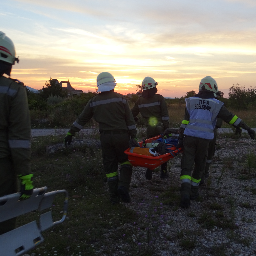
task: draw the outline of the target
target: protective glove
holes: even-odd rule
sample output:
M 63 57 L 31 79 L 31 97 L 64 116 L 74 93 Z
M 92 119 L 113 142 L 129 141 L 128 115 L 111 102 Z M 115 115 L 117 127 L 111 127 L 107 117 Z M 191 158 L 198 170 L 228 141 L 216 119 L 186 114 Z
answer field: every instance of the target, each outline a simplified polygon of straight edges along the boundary
M 31 194 L 32 196 L 33 190 L 33 182 L 32 180 L 33 174 L 28 174 L 30 175 L 20 175 L 18 176 L 20 180 L 21 183 L 20 188 L 20 199 L 24 199 L 23 200 L 30 198 Z
M 71 144 L 73 135 L 72 134 L 68 132 L 64 139 L 65 141 L 65 146 L 68 147 L 66 146 Z
M 168 137 L 171 136 L 173 135 L 171 134 L 178 134 L 179 130 L 178 132 L 178 129 L 172 128 L 167 128 L 166 130 L 165 128 L 163 135 Z
M 253 139 L 254 141 L 255 137 L 255 131 L 250 128 L 250 129 L 247 130 L 248 133 L 252 140 Z
M 129 142 L 129 147 L 140 147 L 139 143 L 138 142 L 137 138 L 131 138 Z
M 241 136 L 242 132 L 242 129 L 240 127 L 236 127 L 235 134 L 236 135 L 237 135 Z
M 247 125 L 242 121 L 241 121 L 238 126 L 239 127 L 243 128 L 243 129 L 247 130 L 248 133 L 251 138 L 251 139 L 255 139 L 255 131 L 253 130 Z

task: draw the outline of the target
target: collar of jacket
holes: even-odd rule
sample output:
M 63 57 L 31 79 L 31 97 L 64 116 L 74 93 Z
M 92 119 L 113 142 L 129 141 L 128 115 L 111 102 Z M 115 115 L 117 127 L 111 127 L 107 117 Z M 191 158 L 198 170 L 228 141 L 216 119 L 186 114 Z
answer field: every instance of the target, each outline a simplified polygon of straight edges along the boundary
M 198 91 L 200 92 L 193 97 L 197 97 L 205 99 L 214 98 L 215 98 L 214 93 L 209 91 Z

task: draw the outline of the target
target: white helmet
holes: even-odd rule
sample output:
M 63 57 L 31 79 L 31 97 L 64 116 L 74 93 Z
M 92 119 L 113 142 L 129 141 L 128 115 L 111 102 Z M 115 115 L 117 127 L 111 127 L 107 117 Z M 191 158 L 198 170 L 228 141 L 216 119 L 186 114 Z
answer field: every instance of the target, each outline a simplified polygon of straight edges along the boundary
M 157 83 L 158 84 L 153 78 L 149 77 L 145 77 L 143 81 L 142 82 L 142 89 L 144 90 L 148 90 L 152 88 L 156 87 Z
M 217 93 L 218 91 L 218 86 L 216 81 L 210 76 L 207 76 L 203 78 L 200 83 L 199 87 L 199 91 L 200 91 L 204 88 L 209 91 L 214 92 L 212 93 Z
M 97 82 L 98 92 L 102 92 L 109 91 L 113 90 L 115 88 L 116 84 L 115 78 L 110 73 L 106 72 L 101 72 L 97 77 Z
M 0 31 L 0 60 L 11 64 L 14 65 L 16 60 L 18 62 L 19 62 L 18 58 L 15 57 L 16 54 L 14 45 L 11 39 L 4 34 L 4 33 Z

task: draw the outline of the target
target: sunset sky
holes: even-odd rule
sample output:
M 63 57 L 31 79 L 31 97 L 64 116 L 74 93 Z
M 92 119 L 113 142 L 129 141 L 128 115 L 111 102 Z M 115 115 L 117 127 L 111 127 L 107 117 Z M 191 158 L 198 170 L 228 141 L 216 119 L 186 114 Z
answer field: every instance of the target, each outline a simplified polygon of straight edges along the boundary
M 158 92 L 166 97 L 180 97 L 192 90 L 198 91 L 198 86 L 201 79 L 208 75 L 216 79 L 220 90 L 224 92 L 224 97 L 228 97 L 228 89 L 234 84 L 239 84 L 247 88 L 256 86 L 256 0 L 248 0 L 135 0 L 26 0 L 7 0 L 1 1 L 0 16 L 0 30 L 13 40 L 20 63 L 13 67 L 12 77 L 21 80 L 26 85 L 36 89 L 41 89 L 50 77 L 63 81 L 69 79 L 73 87 L 85 91 L 95 91 L 96 85 L 96 77 L 100 72 L 107 71 L 113 74 L 117 82 L 116 91 L 123 94 L 136 92 L 136 85 L 140 84 L 145 76 L 152 76 L 158 83 Z

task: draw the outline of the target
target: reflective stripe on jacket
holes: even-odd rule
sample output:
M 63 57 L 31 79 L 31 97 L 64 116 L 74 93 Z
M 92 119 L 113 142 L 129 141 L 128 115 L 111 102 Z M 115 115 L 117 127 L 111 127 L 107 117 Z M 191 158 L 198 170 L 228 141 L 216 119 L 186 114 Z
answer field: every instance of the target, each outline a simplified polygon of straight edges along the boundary
M 191 97 L 186 99 L 186 108 L 188 112 L 189 116 L 189 122 L 185 120 L 182 123 L 185 129 L 184 134 L 190 136 L 197 137 L 205 139 L 214 139 L 214 130 L 216 123 L 216 119 L 221 108 L 222 108 L 223 104 L 222 102 L 216 99 L 212 98 L 208 99 L 204 99 L 197 97 Z
M 13 165 L 13 171 L 17 173 L 15 174 L 26 175 L 31 173 L 30 167 L 31 147 L 31 136 L 30 113 L 29 114 L 27 95 L 25 86 L 20 82 L 13 79 L 7 78 L 3 76 L 0 76 L 0 158 L 10 157 L 12 161 Z M 1 166 L 0 169 L 1 172 Z
M 155 94 L 154 96 L 149 98 L 145 98 L 141 96 L 135 104 L 133 108 L 132 109 L 132 113 L 135 118 L 140 112 L 142 116 L 142 117 L 147 120 L 147 125 L 151 126 L 155 126 L 161 123 L 164 125 L 164 129 L 168 128 L 169 126 L 169 117 L 167 105 L 163 96 L 159 94 Z
M 99 131 L 108 131 L 121 130 L 129 132 L 134 138 L 136 135 L 136 127 L 135 122 L 130 109 L 126 100 L 122 95 L 113 91 L 108 92 L 104 92 L 99 94 L 89 101 L 82 112 L 74 123 L 71 127 L 70 132 L 72 133 L 80 131 L 87 122 L 92 118 L 99 123 Z

